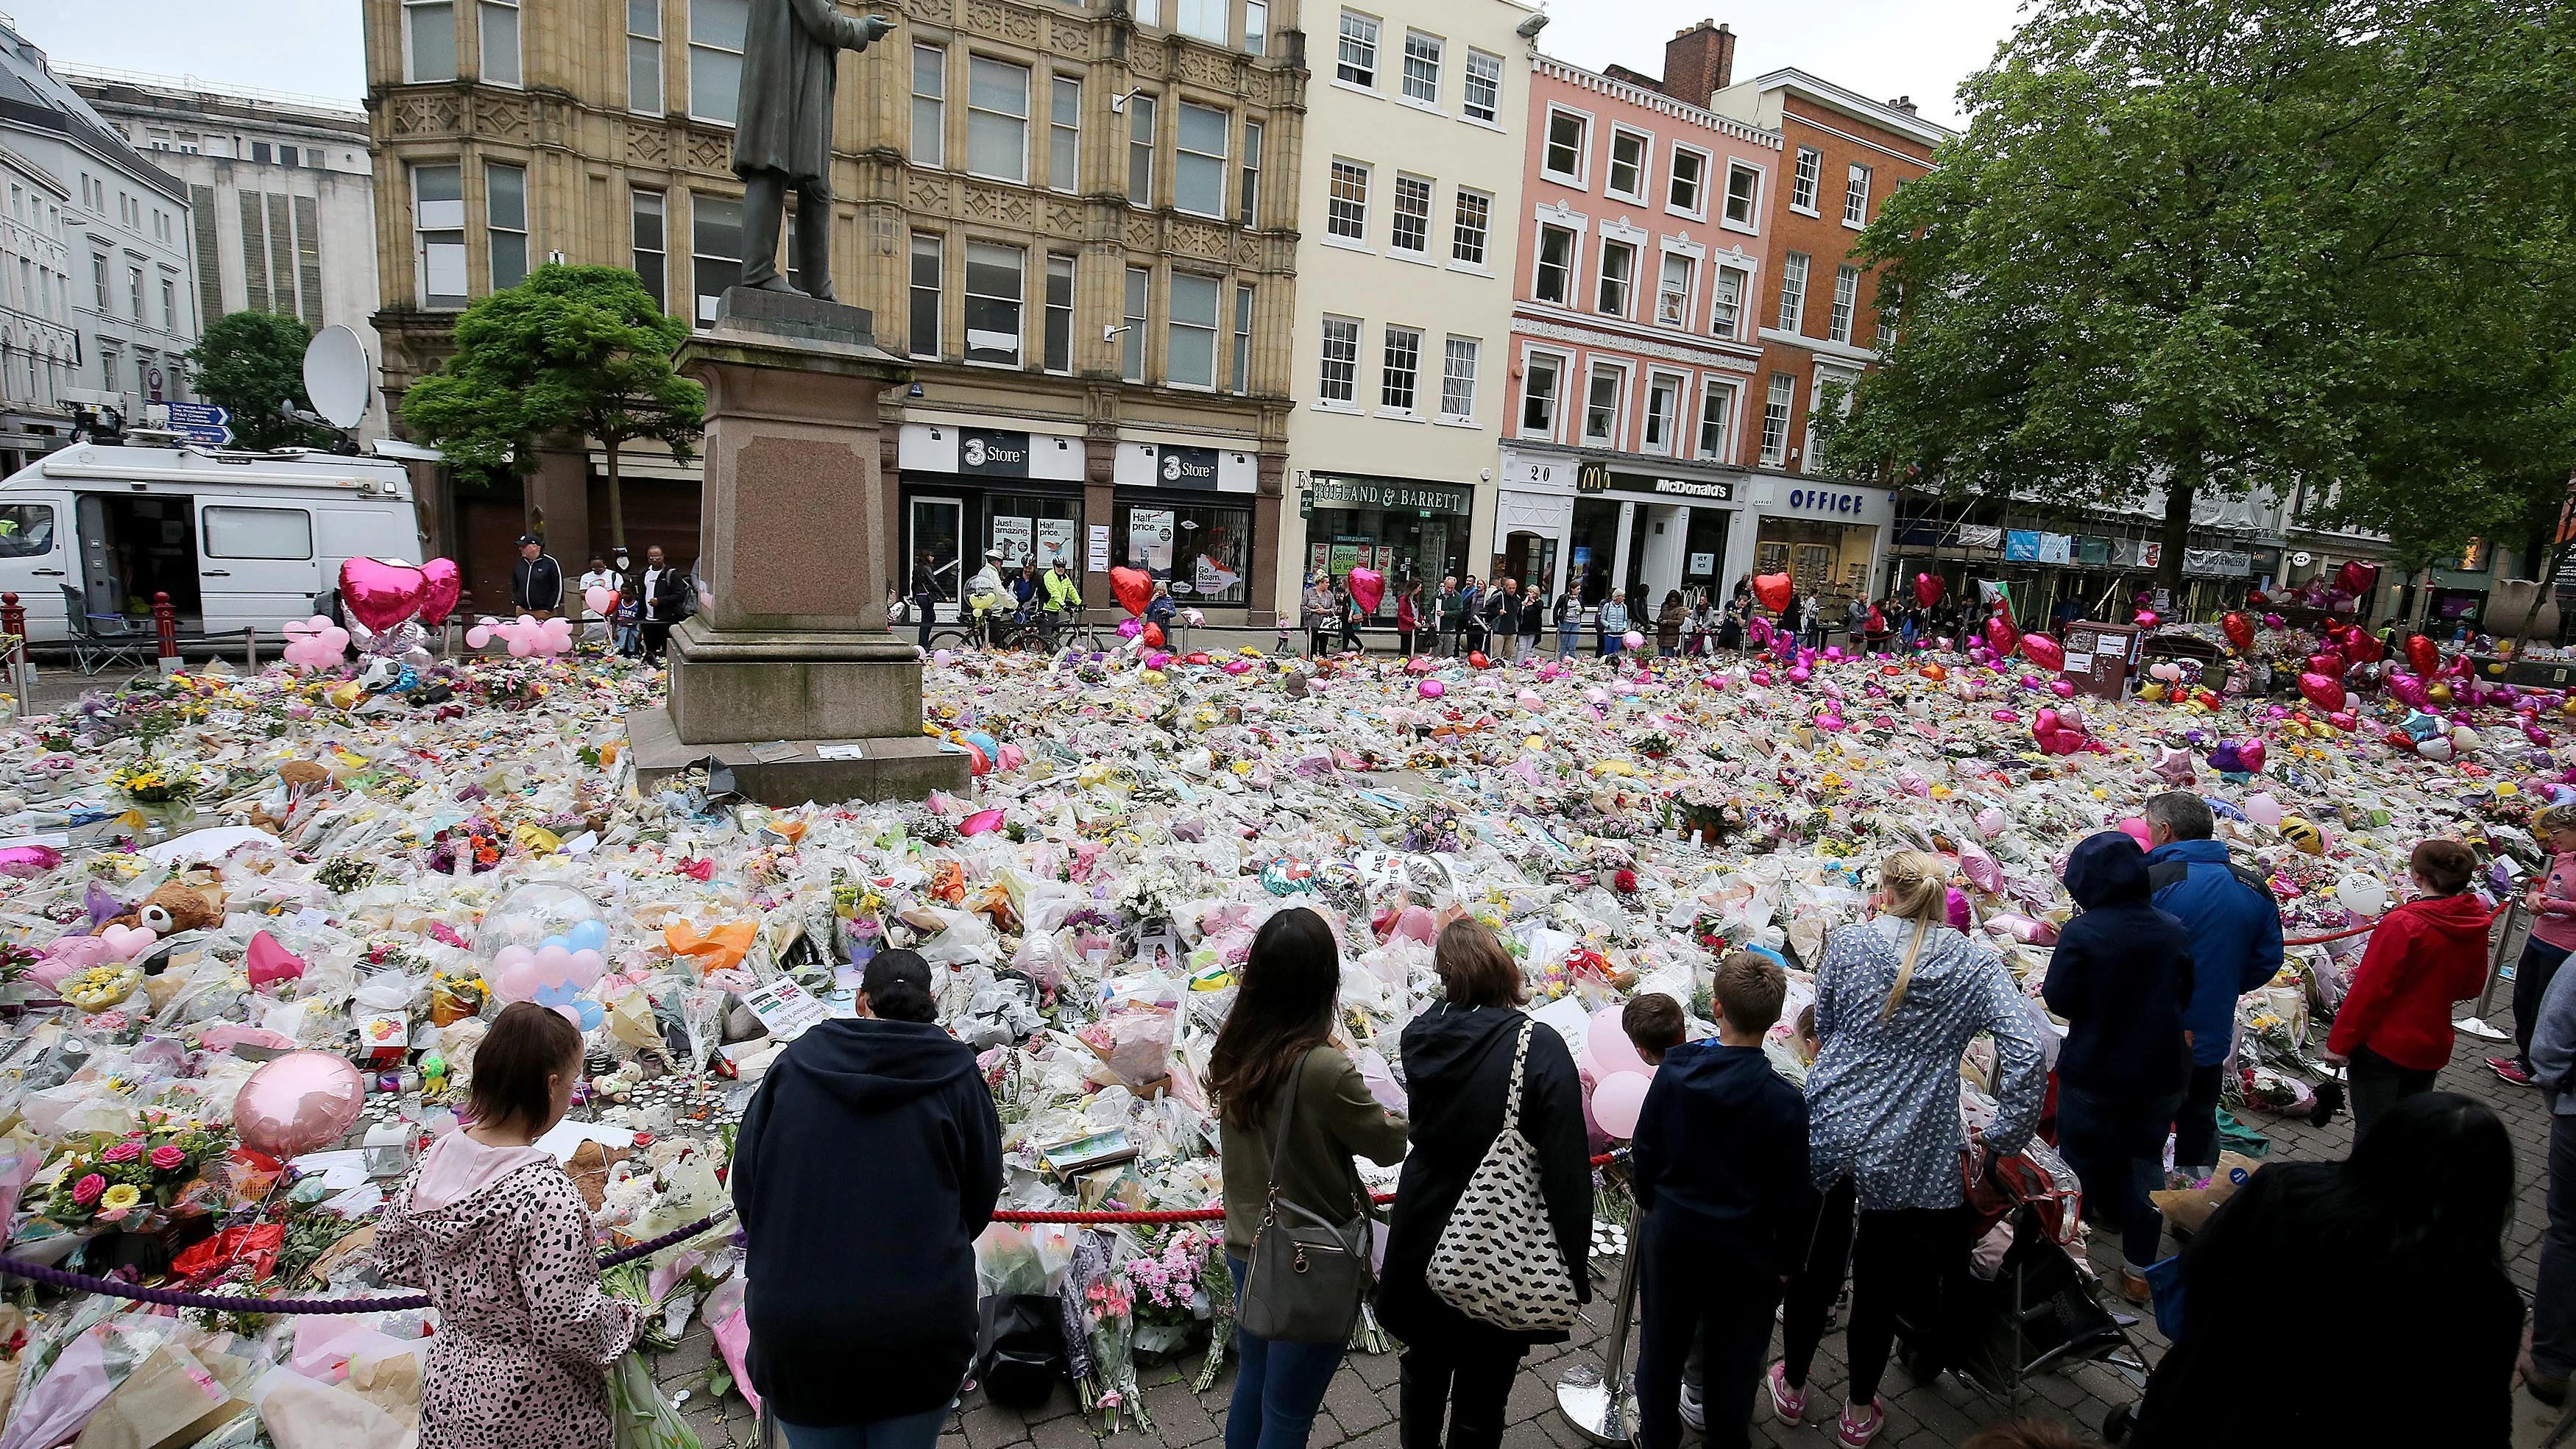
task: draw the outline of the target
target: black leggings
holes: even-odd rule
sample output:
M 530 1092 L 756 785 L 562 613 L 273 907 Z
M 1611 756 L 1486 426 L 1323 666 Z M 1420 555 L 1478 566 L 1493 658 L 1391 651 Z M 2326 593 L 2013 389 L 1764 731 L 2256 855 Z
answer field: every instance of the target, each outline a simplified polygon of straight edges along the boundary
M 1420 1344 L 1408 1345 L 1400 1357 L 1400 1449 L 1444 1449 L 1443 1416 L 1448 1416 L 1445 1449 L 1496 1449 L 1503 1436 L 1506 1402 L 1527 1347 L 1521 1343 L 1475 1343 L 1448 1350 Z
M 1927 1344 L 1937 1345 L 1943 1336 L 1936 1322 L 1942 1281 L 1965 1261 L 1967 1242 L 1960 1208 L 1856 1210 L 1856 1184 L 1846 1177 L 1826 1193 L 1804 1263 L 1787 1287 L 1784 1316 L 1784 1360 L 1790 1387 L 1803 1389 L 1830 1310 L 1842 1286 L 1847 1255 L 1853 1296 L 1845 1346 L 1850 1370 L 1849 1402 L 1865 1405 L 1876 1396 L 1894 1340 L 1897 1316 L 1901 1311 Z

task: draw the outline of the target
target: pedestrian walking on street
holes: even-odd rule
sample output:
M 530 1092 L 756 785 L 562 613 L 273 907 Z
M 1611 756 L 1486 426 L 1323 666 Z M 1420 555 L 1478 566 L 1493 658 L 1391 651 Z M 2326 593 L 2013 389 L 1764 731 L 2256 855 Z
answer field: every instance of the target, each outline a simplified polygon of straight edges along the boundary
M 2514 1212 L 2514 1149 L 2502 1120 L 2481 1102 L 2432 1091 L 2399 1102 L 2342 1162 L 2269 1162 L 2245 1180 L 2181 1256 L 2180 1329 L 2150 1378 L 2126 1449 L 2278 1449 L 2282 1446 L 2434 1445 L 2504 1449 L 2516 1440 L 2511 1381 L 2523 1315 L 2522 1301 L 2503 1265 L 2503 1233 Z M 2298 1276 L 2299 1318 L 2333 1328 L 2334 1351 L 2301 1355 L 2294 1379 L 2265 1385 L 2252 1367 L 2279 1352 L 2284 1264 L 2320 1268 Z
M 2534 916 L 2526 945 L 2517 962 L 2512 994 L 2517 1049 L 2515 1057 L 2487 1059 L 2487 1064 L 2500 1078 L 2520 1086 L 2539 1086 L 2531 1061 L 2532 1032 L 2553 979 L 2576 946 L 2576 805 L 2557 805 L 2543 810 L 2533 820 L 2532 833 L 2552 852 L 2549 868 L 2532 881 L 2525 894 L 2525 906 Z
M 1537 654 L 1547 615 L 1546 599 L 1534 582 L 1522 591 L 1518 623 L 1519 644 L 1514 660 L 1523 662 L 1533 659 Z
M 564 589 L 562 567 L 551 555 L 544 552 L 542 540 L 533 533 L 519 538 L 519 559 L 513 570 L 511 600 L 515 611 L 543 619 L 551 617 L 562 608 Z
M 1363 648 L 1359 632 L 1367 615 L 1345 579 L 1335 586 L 1336 612 L 1339 628 L 1336 652 L 1359 653 Z
M 2063 880 L 2081 912 L 2063 928 L 2043 983 L 2047 1007 L 2071 1025 L 2058 1057 L 2058 1146 L 2082 1183 L 2087 1213 L 2119 1231 L 2123 1249 L 2117 1287 L 2131 1302 L 2148 1302 L 2147 1267 L 2160 1260 L 2162 1218 L 2148 1195 L 2163 1185 L 2163 1150 L 2191 1067 L 2182 1014 L 2192 999 L 2191 939 L 2178 920 L 2152 905 L 2146 855 L 2131 837 L 2114 829 L 2086 837 L 2072 852 Z
M 918 644 L 925 652 L 930 646 L 937 605 L 941 598 L 932 552 L 925 550 L 918 551 L 910 582 L 910 601 L 913 612 L 913 621 L 918 627 Z
M 1333 1224 L 1348 1223 L 1368 1210 L 1368 1197 L 1353 1162 L 1354 1154 L 1391 1166 L 1404 1156 L 1407 1123 L 1378 1105 L 1349 1055 L 1329 1042 L 1335 1028 L 1341 969 L 1335 937 L 1320 914 L 1294 906 L 1274 914 L 1258 931 L 1239 977 L 1238 994 L 1211 1049 L 1208 1080 L 1219 1111 L 1226 1254 L 1239 1302 L 1257 1235 L 1269 1220 L 1273 1198 Z M 1302 1449 L 1346 1344 L 1261 1339 L 1237 1325 L 1237 1374 L 1225 1426 L 1225 1449 Z
M 791 1449 L 933 1449 L 973 1358 L 978 1322 L 974 1241 L 989 1222 L 1003 1182 L 998 1117 L 972 1050 L 937 1023 L 930 969 L 918 952 L 893 948 L 869 959 L 856 998 L 857 1018 L 823 1020 L 788 1045 L 761 1082 L 741 1122 L 729 1184 L 747 1246 L 748 1374 Z
M 1404 1158 L 1376 1299 L 1379 1321 L 1406 1346 L 1400 1362 L 1400 1445 L 1409 1449 L 1495 1449 L 1502 1440 L 1506 1399 L 1523 1358 L 1533 1344 L 1564 1342 L 1567 1332 L 1510 1330 L 1470 1317 L 1441 1297 L 1425 1280 L 1434 1250 L 1475 1173 L 1500 1135 L 1516 1077 L 1519 1083 L 1517 1132 L 1532 1146 L 1547 1219 L 1578 1301 L 1589 1301 L 1591 1182 L 1580 1078 L 1564 1041 L 1548 1029 L 1529 1030 L 1523 972 L 1487 926 L 1465 918 L 1442 929 L 1434 952 L 1444 997 L 1405 1026 L 1400 1053 L 1406 1070 L 1412 1149 Z
M 2199 1182 L 2214 1173 L 2218 1152 L 2216 1117 L 2225 1065 L 2232 1054 L 2237 998 L 2271 980 L 2284 959 L 2280 913 L 2263 874 L 2232 864 L 2225 843 L 2214 839 L 2215 819 L 2206 801 L 2189 791 L 2171 791 L 2149 798 L 2142 811 L 2149 828 L 2150 887 L 2155 905 L 2180 920 L 2192 939 L 2194 999 L 2184 1018 L 2191 1037 L 2194 1065 L 2175 1124 L 2175 1174 Z
M 1770 1370 L 1769 1389 L 1782 1420 L 1797 1423 L 1805 1413 L 1809 1372 L 1848 1262 L 1852 1296 L 1847 1336 L 1848 1390 L 1837 1433 L 1847 1449 L 1868 1445 L 1886 1422 L 1877 1395 L 1901 1310 L 1926 1336 L 1919 1346 L 1937 1355 L 1952 1338 L 1935 1320 L 1943 1283 L 1966 1270 L 1967 1242 L 1957 1210 L 1964 1199 L 1960 1157 L 1968 1145 L 1958 1111 L 1958 1067 L 1967 1044 L 1979 1031 L 1992 1034 L 1999 1085 L 1996 1116 L 1982 1140 L 1996 1156 L 2020 1151 L 2037 1121 L 2046 1088 L 2039 1029 L 2009 970 L 1991 947 L 1947 925 L 1947 865 L 1939 856 L 1907 850 L 1886 857 L 1869 903 L 1873 917 L 1830 933 L 1816 972 L 1815 1026 L 1823 1048 L 1807 1079 L 1811 1182 L 1824 1196 L 1803 1262 L 1786 1290 L 1783 1361 Z
M 1573 657 L 1579 650 L 1579 637 L 1582 621 L 1583 606 L 1579 591 L 1570 585 L 1556 600 L 1555 616 L 1558 638 L 1557 658 L 1561 661 Z
M 2335 1017 L 2324 1056 L 2329 1063 L 2346 1064 L 2357 1143 L 2401 1097 L 2429 1091 L 2453 1047 L 2452 1003 L 2476 996 L 2485 984 L 2491 913 L 2467 887 L 2477 868 L 2470 848 L 2455 840 L 2433 839 L 2418 843 L 2410 858 L 2410 875 L 2421 896 L 2386 913 L 2378 922 Z
M 392 1194 L 371 1250 L 386 1282 L 427 1288 L 447 1329 L 429 1338 L 421 1392 L 420 1442 L 432 1449 L 607 1449 L 614 1429 L 604 1372 L 632 1349 L 644 1327 L 641 1308 L 600 1288 L 588 1206 L 554 1154 L 533 1144 L 564 1118 L 584 1069 L 580 1030 L 551 1008 L 516 1002 L 500 1012 L 473 1051 L 468 1125 L 439 1138 Z

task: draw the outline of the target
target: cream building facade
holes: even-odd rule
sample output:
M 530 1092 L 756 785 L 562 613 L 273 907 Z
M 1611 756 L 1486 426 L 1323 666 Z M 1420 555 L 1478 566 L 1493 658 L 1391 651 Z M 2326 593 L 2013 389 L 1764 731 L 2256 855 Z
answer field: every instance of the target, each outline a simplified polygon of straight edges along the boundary
M 901 571 L 928 550 L 950 600 L 990 546 L 1011 560 L 1065 558 L 1094 605 L 1107 603 L 1109 566 L 1150 566 L 1214 621 L 1267 622 L 1287 460 L 1300 154 L 1307 85 L 1296 0 L 1139 0 L 1089 11 L 1009 0 L 889 0 L 894 33 L 841 64 L 835 129 L 833 279 L 840 300 L 873 311 L 878 345 L 913 359 L 919 379 L 888 436 L 887 476 L 901 487 Z M 457 312 L 550 258 L 632 267 L 674 313 L 703 326 L 741 267 L 740 184 L 729 163 L 747 0 L 364 0 L 388 403 L 444 356 Z M 535 522 L 567 563 L 608 546 L 600 453 L 570 446 L 548 455 L 521 498 L 450 495 L 439 527 L 476 592 L 506 586 L 510 535 Z M 636 459 L 623 467 L 628 543 L 696 554 L 695 465 Z
M 1303 576 L 1370 566 L 1390 580 L 1378 622 L 1392 622 L 1398 581 L 1419 577 L 1433 590 L 1442 576 L 1490 573 L 1498 451 L 1505 411 L 1532 57 L 1542 15 L 1509 0 L 1357 0 L 1330 9 L 1315 5 L 1304 151 L 1289 449 L 1297 505 L 1283 520 L 1277 607 L 1294 612 Z

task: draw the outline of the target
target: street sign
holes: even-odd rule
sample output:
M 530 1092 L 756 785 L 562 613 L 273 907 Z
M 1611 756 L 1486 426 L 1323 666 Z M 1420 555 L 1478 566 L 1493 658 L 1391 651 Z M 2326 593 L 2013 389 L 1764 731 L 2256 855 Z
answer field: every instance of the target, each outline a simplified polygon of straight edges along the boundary
M 169 431 L 190 441 L 218 447 L 231 445 L 235 437 L 229 427 L 230 414 L 227 409 L 207 404 L 172 402 L 163 405 L 167 410 Z
M 169 432 L 183 439 L 213 447 L 228 447 L 234 442 L 234 435 L 228 427 L 208 427 L 174 422 L 167 427 Z

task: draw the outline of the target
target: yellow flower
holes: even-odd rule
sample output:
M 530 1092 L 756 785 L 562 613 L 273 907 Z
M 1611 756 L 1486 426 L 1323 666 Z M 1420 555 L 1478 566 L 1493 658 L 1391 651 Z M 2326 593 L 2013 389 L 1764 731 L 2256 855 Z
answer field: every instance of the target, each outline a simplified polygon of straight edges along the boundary
M 100 1208 L 107 1211 L 122 1211 L 133 1208 L 142 1198 L 138 1188 L 130 1184 L 119 1183 L 106 1189 L 99 1201 Z

